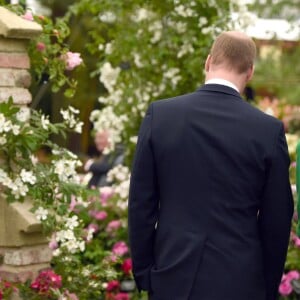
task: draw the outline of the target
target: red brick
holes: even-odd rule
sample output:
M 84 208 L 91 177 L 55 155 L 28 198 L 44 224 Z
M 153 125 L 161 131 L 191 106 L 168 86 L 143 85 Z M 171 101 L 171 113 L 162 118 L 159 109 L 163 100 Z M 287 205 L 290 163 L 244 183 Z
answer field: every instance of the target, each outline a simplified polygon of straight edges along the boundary
M 5 68 L 12 68 L 25 69 L 29 69 L 30 67 L 30 61 L 28 55 L 24 53 L 2 53 L 4 52 L 0 53 L 0 67 Z

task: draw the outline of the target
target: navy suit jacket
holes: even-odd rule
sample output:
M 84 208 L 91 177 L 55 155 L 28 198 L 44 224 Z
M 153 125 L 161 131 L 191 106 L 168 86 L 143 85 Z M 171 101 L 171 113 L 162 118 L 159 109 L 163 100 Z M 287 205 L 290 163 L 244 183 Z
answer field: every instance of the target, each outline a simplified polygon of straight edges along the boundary
M 278 287 L 281 279 L 287 252 L 293 208 L 293 202 L 289 179 L 289 156 L 282 122 L 261 112 L 244 101 L 234 89 L 222 85 L 208 84 L 193 93 L 152 103 L 149 108 L 140 129 L 131 178 L 129 202 L 129 235 L 133 265 L 133 272 L 137 286 L 141 290 L 148 290 L 152 300 L 273 300 L 278 298 Z

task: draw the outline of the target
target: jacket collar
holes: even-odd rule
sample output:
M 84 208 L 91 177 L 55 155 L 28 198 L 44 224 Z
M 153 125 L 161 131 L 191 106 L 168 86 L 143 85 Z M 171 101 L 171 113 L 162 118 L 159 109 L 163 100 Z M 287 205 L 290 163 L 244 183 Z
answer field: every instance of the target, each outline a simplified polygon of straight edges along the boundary
M 199 89 L 198 87 L 197 92 L 204 91 L 209 91 L 223 93 L 231 95 L 237 97 L 242 100 L 243 100 L 240 94 L 234 89 L 230 87 L 224 85 L 218 84 L 203 84 Z

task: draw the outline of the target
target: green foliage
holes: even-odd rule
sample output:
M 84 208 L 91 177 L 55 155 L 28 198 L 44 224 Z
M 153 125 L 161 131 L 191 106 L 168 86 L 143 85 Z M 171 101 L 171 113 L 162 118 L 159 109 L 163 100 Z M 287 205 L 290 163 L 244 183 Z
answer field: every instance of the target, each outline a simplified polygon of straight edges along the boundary
M 281 54 L 278 55 L 278 52 L 272 52 L 265 58 L 259 60 L 256 65 L 255 75 L 253 81 L 253 85 L 256 89 L 261 90 L 265 90 L 270 93 L 276 95 L 280 99 L 285 99 L 288 103 L 295 104 L 300 104 L 300 97 L 299 99 L 300 91 L 299 79 L 300 73 L 300 67 L 298 63 L 300 52 L 300 48 L 295 46 L 289 49 L 283 50 Z M 283 45 L 283 43 L 277 43 L 279 50 Z

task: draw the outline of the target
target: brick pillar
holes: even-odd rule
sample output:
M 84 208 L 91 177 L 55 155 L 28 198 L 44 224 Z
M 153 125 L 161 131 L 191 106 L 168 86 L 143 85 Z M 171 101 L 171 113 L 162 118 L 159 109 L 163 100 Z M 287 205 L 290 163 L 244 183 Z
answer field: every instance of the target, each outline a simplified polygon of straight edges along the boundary
M 51 253 L 46 239 L 42 234 L 42 230 L 41 225 L 30 211 L 31 205 L 30 200 L 20 203 L 8 204 L 4 198 L 0 198 L 0 277 L 14 282 L 19 281 L 24 281 L 35 277 L 39 271 L 48 267 L 51 259 Z M 0 6 L 0 102 L 5 101 L 11 96 L 15 104 L 22 107 L 27 107 L 33 98 L 28 90 L 31 80 L 29 71 L 30 65 L 30 61 L 27 52 L 27 47 L 29 40 L 37 36 L 43 31 L 39 24 L 24 19 L 16 15 L 4 8 Z M 20 299 L 18 295 L 14 295 L 12 299 Z

